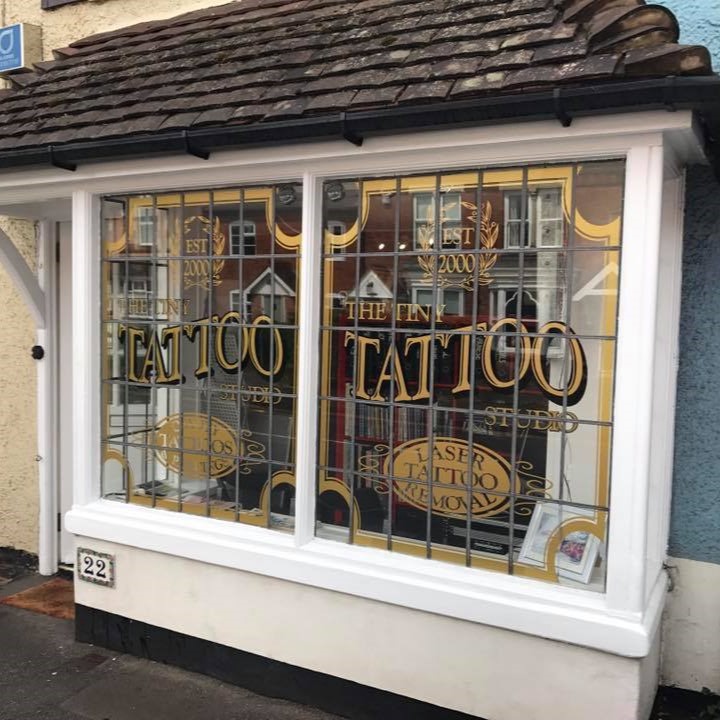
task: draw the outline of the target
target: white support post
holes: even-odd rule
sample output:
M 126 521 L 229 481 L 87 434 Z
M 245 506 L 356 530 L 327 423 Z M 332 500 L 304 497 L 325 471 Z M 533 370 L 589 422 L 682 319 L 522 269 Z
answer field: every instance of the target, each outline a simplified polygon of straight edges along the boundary
M 72 193 L 72 320 L 73 334 L 72 371 L 73 395 L 73 506 L 84 505 L 99 497 L 100 485 L 100 390 L 101 375 L 99 338 L 100 334 L 100 261 L 99 208 L 97 199 L 90 192 L 79 190 Z
M 39 523 L 38 568 L 41 575 L 54 575 L 58 570 L 58 525 L 57 520 L 58 506 L 56 414 L 57 364 L 54 313 L 55 295 L 55 236 L 52 223 L 46 220 L 38 223 L 37 233 L 38 283 L 42 292 L 44 325 L 37 329 L 36 342 L 44 351 L 43 359 L 37 360 L 38 481 L 39 485 Z
M 673 474 L 677 378 L 679 359 L 679 334 L 681 301 L 685 179 L 685 170 L 673 169 L 672 175 L 666 175 L 664 184 L 659 276 L 659 285 L 662 290 L 658 297 L 657 320 L 656 363 L 653 424 L 654 451 L 651 457 L 648 512 L 648 544 L 647 591 L 655 583 L 666 559 L 669 532 Z
M 298 546 L 305 544 L 313 539 L 315 522 L 315 490 L 316 484 L 315 467 L 317 460 L 317 426 L 319 351 L 319 337 L 318 322 L 320 315 L 322 230 L 322 203 L 321 184 L 314 175 L 307 173 L 303 177 L 303 208 L 300 283 L 298 295 L 301 299 L 299 311 L 299 336 L 297 381 L 296 432 L 296 487 L 295 510 L 295 541 Z
M 614 418 L 611 502 L 608 554 L 607 604 L 609 609 L 629 613 L 642 613 L 645 607 L 645 591 L 648 516 L 648 491 L 650 479 L 652 440 L 653 381 L 655 369 L 656 312 L 658 300 L 658 278 L 663 180 L 663 146 L 659 144 L 634 147 L 628 152 L 627 159 L 622 248 L 620 300 Z

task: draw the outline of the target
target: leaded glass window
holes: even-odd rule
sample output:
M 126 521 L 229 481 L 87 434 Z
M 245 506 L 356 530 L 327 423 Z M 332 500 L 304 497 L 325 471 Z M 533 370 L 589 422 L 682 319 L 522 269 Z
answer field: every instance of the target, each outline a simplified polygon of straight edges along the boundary
M 316 515 L 318 536 L 438 560 L 603 589 L 609 508 L 612 409 L 620 259 L 620 225 L 624 170 L 622 161 L 567 166 L 489 170 L 344 180 L 335 200 L 324 192 L 323 227 L 344 223 L 344 234 L 326 232 L 323 241 L 323 290 L 321 324 L 321 387 Z
M 266 526 L 292 528 L 294 511 L 294 454 L 296 386 L 296 302 L 303 192 L 300 184 L 223 190 L 104 198 L 103 205 L 103 299 L 104 361 L 103 496 L 149 506 Z

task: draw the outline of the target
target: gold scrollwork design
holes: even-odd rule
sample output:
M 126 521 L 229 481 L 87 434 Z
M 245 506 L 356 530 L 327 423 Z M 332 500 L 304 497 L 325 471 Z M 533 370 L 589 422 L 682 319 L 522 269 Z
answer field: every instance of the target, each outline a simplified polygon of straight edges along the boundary
M 244 429 L 239 432 L 241 453 L 238 464 L 238 472 L 245 475 L 250 474 L 252 467 L 257 465 L 265 459 L 265 446 L 261 443 L 253 439 L 253 434 L 250 430 Z
M 358 469 L 361 474 L 366 474 L 370 477 L 372 489 L 379 495 L 387 495 L 390 491 L 390 487 L 386 479 L 377 477 L 382 471 L 382 465 L 390 452 L 389 445 L 377 444 L 372 448 L 373 452 L 368 452 L 358 458 Z
M 127 487 L 129 488 L 134 486 L 134 477 L 132 469 L 127 458 L 121 453 L 119 451 L 112 448 L 106 448 L 104 451 L 103 459 L 105 463 L 111 461 L 115 461 L 119 463 L 127 474 Z
M 550 491 L 553 486 L 553 482 L 544 477 L 533 474 L 530 471 L 534 469 L 533 464 L 525 460 L 516 460 L 516 467 L 525 498 L 517 499 L 514 504 L 514 509 L 517 514 L 524 517 L 528 517 L 532 515 L 537 499 L 552 497 Z

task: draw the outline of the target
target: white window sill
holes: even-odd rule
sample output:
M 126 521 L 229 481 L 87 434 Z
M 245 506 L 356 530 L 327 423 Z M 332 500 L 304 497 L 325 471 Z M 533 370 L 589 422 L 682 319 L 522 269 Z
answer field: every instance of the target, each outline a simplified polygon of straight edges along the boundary
M 644 614 L 610 612 L 603 595 L 475 569 L 470 569 L 316 538 L 299 548 L 291 534 L 107 501 L 99 500 L 83 506 L 76 506 L 64 517 L 67 530 L 74 534 L 276 578 L 446 616 L 579 645 L 629 657 L 643 657 L 648 654 L 664 602 L 666 577 L 661 575 L 651 593 Z

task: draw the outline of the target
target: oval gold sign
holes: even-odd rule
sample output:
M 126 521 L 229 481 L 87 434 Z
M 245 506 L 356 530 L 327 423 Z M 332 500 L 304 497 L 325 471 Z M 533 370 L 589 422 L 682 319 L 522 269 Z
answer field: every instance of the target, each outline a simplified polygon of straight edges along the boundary
M 395 449 L 393 465 L 394 489 L 401 499 L 422 510 L 427 510 L 429 499 L 428 481 L 432 469 L 432 513 L 465 520 L 468 512 L 468 501 L 471 502 L 471 516 L 484 517 L 495 515 L 507 509 L 511 487 L 511 466 L 502 456 L 479 444 L 472 445 L 472 459 L 469 458 L 469 443 L 455 438 L 435 438 L 432 447 L 432 461 L 428 455 L 431 446 L 427 439 L 419 439 L 406 442 Z M 390 475 L 390 459 L 386 458 L 384 466 L 384 475 Z M 468 492 L 468 472 L 470 468 L 472 492 Z
M 156 455 L 160 462 L 172 471 L 182 473 L 186 479 L 200 479 L 223 476 L 235 468 L 240 451 L 237 438 L 231 427 L 214 417 L 209 418 L 205 415 L 194 413 L 185 413 L 167 417 L 160 422 L 154 431 L 154 441 L 157 448 Z

